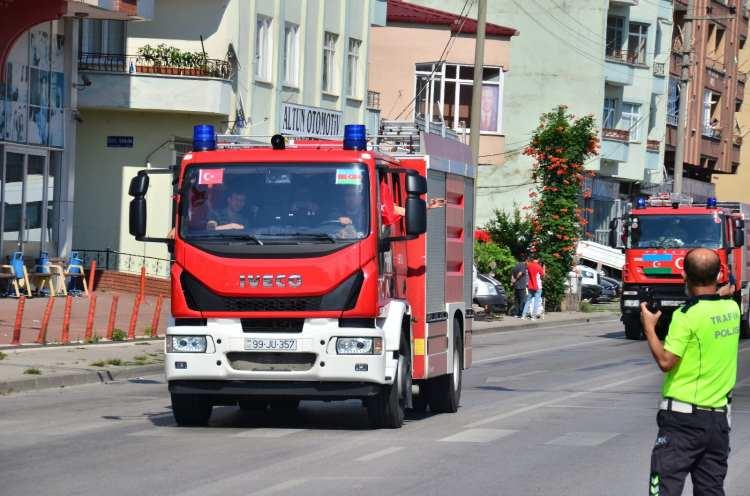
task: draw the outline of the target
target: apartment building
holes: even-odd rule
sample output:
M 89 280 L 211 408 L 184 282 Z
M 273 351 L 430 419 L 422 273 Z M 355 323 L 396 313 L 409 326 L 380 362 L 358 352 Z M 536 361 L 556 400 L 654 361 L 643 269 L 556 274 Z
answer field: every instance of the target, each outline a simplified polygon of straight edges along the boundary
M 80 23 L 93 21 L 105 23 L 111 19 L 123 25 L 149 18 L 153 11 L 153 0 L 38 0 L 30 8 L 30 2 L 19 0 L 0 1 L 0 178 L 0 255 L 3 259 L 12 252 L 20 251 L 29 259 L 37 257 L 41 250 L 54 255 L 67 255 L 72 247 L 76 144 L 77 127 L 80 116 L 78 105 L 78 94 L 87 84 L 86 79 L 81 79 L 77 67 Z
M 590 160 L 586 166 L 598 174 L 587 186 L 591 194 L 585 203 L 594 210 L 589 220 L 589 229 L 604 239 L 604 232 L 621 199 L 637 191 L 643 186 L 662 182 L 669 50 L 672 28 L 672 2 L 668 0 L 637 1 L 633 0 L 582 0 L 575 2 L 554 2 L 506 0 L 488 1 L 488 21 L 513 26 L 521 33 L 514 38 L 510 51 L 511 71 L 505 81 L 503 134 L 506 149 L 491 151 L 499 160 L 492 165 L 480 161 L 477 221 L 480 225 L 490 218 L 494 209 L 508 210 L 529 204 L 532 160 L 521 154 L 541 116 L 562 104 L 574 115 L 595 115 L 601 130 L 601 155 Z M 464 4 L 464 0 L 410 0 L 414 3 L 459 12 Z
M 684 32 L 686 17 L 692 17 L 692 49 L 688 90 L 688 110 L 685 139 L 683 191 L 699 200 L 715 194 L 711 181 L 712 175 L 735 174 L 740 166 L 742 132 L 735 114 L 742 112 L 748 66 L 742 67 L 739 56 L 747 41 L 748 25 L 748 10 L 743 0 L 693 0 L 694 12 L 687 12 L 687 0 L 676 0 L 674 6 L 674 31 L 670 69 L 667 139 L 665 164 L 670 176 L 674 169 L 674 155 L 677 142 L 677 129 L 680 96 L 678 84 L 682 62 L 680 54 L 684 46 Z
M 83 250 L 109 249 L 153 257 L 153 266 L 166 267 L 156 259 L 169 258 L 165 245 L 136 242 L 128 233 L 127 183 L 139 168 L 174 165 L 191 149 L 192 126 L 200 123 L 213 124 L 218 132 L 249 136 L 257 142 L 268 143 L 273 133 L 324 138 L 341 136 L 346 123 L 365 123 L 371 115 L 377 120 L 377 111 L 368 111 L 367 62 L 370 22 L 385 22 L 384 0 L 156 0 L 154 18 L 142 24 L 82 23 L 80 58 L 81 71 L 92 84 L 80 93 L 81 118 L 76 169 L 79 176 L 103 179 L 76 182 L 75 246 Z M 151 176 L 149 230 L 153 236 L 164 236 L 172 225 L 171 186 L 166 176 Z M 305 126 L 291 116 L 302 108 L 310 117 Z

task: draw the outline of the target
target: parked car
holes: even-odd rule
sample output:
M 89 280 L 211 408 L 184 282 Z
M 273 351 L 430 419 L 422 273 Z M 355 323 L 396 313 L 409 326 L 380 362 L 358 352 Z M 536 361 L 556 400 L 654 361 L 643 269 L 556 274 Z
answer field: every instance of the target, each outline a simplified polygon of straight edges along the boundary
M 581 289 L 581 298 L 584 300 L 588 300 L 594 302 L 599 298 L 602 293 L 602 287 L 597 284 L 582 284 Z
M 600 276 L 600 281 L 599 285 L 602 289 L 601 294 L 592 301 L 596 302 L 611 301 L 616 299 L 618 295 L 617 286 L 611 282 L 607 280 Z
M 476 268 L 474 268 L 473 291 L 473 299 L 474 303 L 483 307 L 488 308 L 494 313 L 505 313 L 508 308 L 508 297 L 502 284 L 491 276 L 477 273 Z
M 599 284 L 599 276 L 594 268 L 583 265 L 577 265 L 576 269 L 579 274 L 581 278 L 581 285 L 595 285 Z
M 603 275 L 600 274 L 599 279 L 600 279 L 600 284 L 602 283 L 601 282 L 605 282 L 609 283 L 615 287 L 616 294 L 618 297 L 621 293 L 622 289 L 622 285 L 621 281 L 611 277 Z

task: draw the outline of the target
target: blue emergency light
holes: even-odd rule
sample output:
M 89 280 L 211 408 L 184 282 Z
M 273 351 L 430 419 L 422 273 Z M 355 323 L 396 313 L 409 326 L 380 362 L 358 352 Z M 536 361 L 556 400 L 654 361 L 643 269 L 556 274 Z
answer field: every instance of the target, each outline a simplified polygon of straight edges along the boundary
M 193 145 L 193 151 L 211 151 L 216 149 L 216 136 L 214 126 L 202 124 L 194 126 Z
M 643 197 L 638 197 L 636 201 L 636 208 L 638 209 L 642 209 L 646 207 L 646 199 Z
M 345 125 L 344 130 L 343 148 L 346 150 L 366 150 L 367 146 L 366 128 L 365 125 Z
M 716 208 L 717 206 L 717 199 L 714 197 L 708 197 L 706 203 L 707 208 Z

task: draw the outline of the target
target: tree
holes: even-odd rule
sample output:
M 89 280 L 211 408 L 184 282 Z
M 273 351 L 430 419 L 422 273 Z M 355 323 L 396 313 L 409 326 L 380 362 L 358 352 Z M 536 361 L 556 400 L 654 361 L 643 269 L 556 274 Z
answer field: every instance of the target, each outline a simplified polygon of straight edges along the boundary
M 546 270 L 543 286 L 548 309 L 557 311 L 564 296 L 567 275 L 571 268 L 577 244 L 586 223 L 579 205 L 585 177 L 594 173 L 585 169 L 585 160 L 598 152 L 598 141 L 593 116 L 578 118 L 567 112 L 567 107 L 560 106 L 555 110 L 541 117 L 539 126 L 534 132 L 529 146 L 525 149 L 524 154 L 533 157 L 535 161 L 532 171 L 532 178 L 536 184 L 535 191 L 531 192 L 531 224 L 533 235 L 531 246 L 532 253 L 540 258 Z
M 504 211 L 498 210 L 494 210 L 494 218 L 486 224 L 485 229 L 490 235 L 492 241 L 499 245 L 507 247 L 515 258 L 518 259 L 523 255 L 528 253 L 532 239 L 531 224 L 530 220 L 522 215 L 519 209 L 515 208 L 511 214 Z

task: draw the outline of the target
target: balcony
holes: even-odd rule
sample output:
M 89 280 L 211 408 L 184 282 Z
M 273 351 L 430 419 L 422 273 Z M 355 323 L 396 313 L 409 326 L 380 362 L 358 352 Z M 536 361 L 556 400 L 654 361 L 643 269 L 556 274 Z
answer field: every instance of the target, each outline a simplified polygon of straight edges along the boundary
M 75 1 L 68 1 L 66 16 L 85 17 L 91 19 L 102 19 L 139 20 L 150 20 L 154 18 L 155 0 L 79 0 Z
M 604 128 L 602 132 L 601 155 L 602 159 L 610 160 L 616 162 L 627 162 L 629 154 L 629 145 L 630 133 L 628 130 L 610 129 Z
M 181 64 L 167 65 L 138 56 L 84 53 L 79 56 L 79 70 L 92 83 L 79 92 L 79 107 L 84 108 L 142 110 L 151 110 L 221 115 L 229 115 L 232 90 L 231 85 L 232 69 L 228 61 L 201 59 L 196 64 L 177 66 Z

